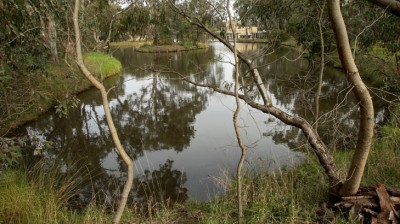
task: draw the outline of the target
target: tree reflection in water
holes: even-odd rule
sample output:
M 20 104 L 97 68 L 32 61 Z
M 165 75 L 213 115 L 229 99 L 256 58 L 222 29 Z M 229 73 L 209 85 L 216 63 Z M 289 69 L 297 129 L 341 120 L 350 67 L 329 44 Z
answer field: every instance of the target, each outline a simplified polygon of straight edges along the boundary
M 188 197 L 187 192 L 188 192 L 187 188 L 183 186 L 187 180 L 186 174 L 180 171 L 172 169 L 173 161 L 169 159 L 162 165 L 159 165 L 159 169 L 151 171 L 145 170 L 143 175 L 141 175 L 134 180 L 134 200 L 138 206 L 139 205 L 141 209 L 148 209 L 149 206 L 172 206 L 174 203 L 187 201 Z
M 158 73 L 138 67 L 154 66 L 155 65 L 173 70 L 178 70 L 182 73 L 193 76 L 198 81 L 218 83 L 222 77 L 221 70 L 212 63 L 215 54 L 212 49 L 204 51 L 160 55 L 156 54 L 139 54 L 125 49 L 115 55 L 122 60 L 126 75 L 120 77 L 117 87 L 109 92 L 109 99 L 116 128 L 119 132 L 121 141 L 132 158 L 137 159 L 143 157 L 144 153 L 162 150 L 173 150 L 177 152 L 181 152 L 188 147 L 195 134 L 194 123 L 197 114 L 205 109 L 210 93 L 208 89 L 199 89 L 178 79 L 170 74 Z M 54 147 L 46 151 L 47 156 L 64 168 L 59 172 L 73 172 L 84 166 L 90 174 L 81 171 L 81 176 L 91 177 L 81 188 L 81 203 L 85 204 L 90 202 L 94 197 L 97 203 L 106 204 L 112 203 L 114 195 L 119 195 L 120 185 L 125 179 L 125 165 L 119 160 L 113 144 L 102 109 L 100 98 L 96 91 L 90 90 L 79 96 L 82 105 L 75 109 L 70 109 L 68 118 L 61 118 L 50 112 L 29 126 L 39 133 L 44 133 L 46 139 L 54 143 Z M 141 203 L 151 200 L 153 204 L 159 200 L 166 202 L 180 202 L 188 199 L 187 190 L 184 185 L 187 179 L 185 173 L 172 169 L 173 161 L 169 160 L 164 164 L 159 166 L 159 170 L 147 171 L 135 180 L 136 185 L 131 199 Z

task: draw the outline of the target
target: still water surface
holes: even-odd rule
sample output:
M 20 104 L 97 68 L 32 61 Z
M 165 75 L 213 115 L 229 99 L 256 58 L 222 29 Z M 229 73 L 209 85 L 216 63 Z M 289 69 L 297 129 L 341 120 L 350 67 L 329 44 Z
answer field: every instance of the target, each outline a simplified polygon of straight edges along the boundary
M 141 203 L 150 197 L 155 200 L 164 200 L 168 198 L 173 201 L 198 200 L 207 200 L 224 191 L 215 179 L 233 175 L 240 153 L 232 123 L 232 117 L 235 106 L 234 98 L 217 93 L 205 88 L 197 88 L 181 80 L 174 74 L 167 72 L 172 70 L 201 83 L 208 83 L 220 86 L 229 86 L 233 81 L 233 55 L 220 43 L 212 43 L 210 48 L 206 50 L 164 54 L 149 54 L 136 52 L 131 48 L 117 49 L 112 54 L 123 63 L 123 75 L 107 80 L 109 86 L 116 85 L 110 92 L 109 99 L 117 129 L 124 147 L 135 161 L 135 184 L 131 198 Z M 46 139 L 55 143 L 55 148 L 47 152 L 47 156 L 52 158 L 62 165 L 63 172 L 74 172 L 77 166 L 83 166 L 92 171 L 92 177 L 82 191 L 82 199 L 89 199 L 93 193 L 107 200 L 112 198 L 125 179 L 125 169 L 115 150 L 106 124 L 99 94 L 93 89 L 79 95 L 80 103 L 78 108 L 70 111 L 68 118 L 60 118 L 54 113 L 48 113 L 27 127 L 35 132 L 43 135 Z M 239 120 L 242 135 L 248 148 L 247 167 L 253 169 L 261 168 L 265 171 L 290 166 L 303 160 L 306 154 L 294 150 L 304 144 L 301 133 L 296 129 L 287 127 L 275 119 L 243 104 Z M 261 57 L 257 60 L 266 85 L 275 104 L 286 111 L 304 116 L 313 121 L 314 99 L 318 73 L 310 71 L 311 65 L 307 60 L 299 59 L 296 52 L 283 48 L 270 55 Z M 329 141 L 330 147 L 336 147 L 338 142 L 354 145 L 352 133 L 358 122 L 353 113 L 358 110 L 350 96 L 344 101 L 340 98 L 348 94 L 347 83 L 340 72 L 328 68 L 322 88 L 321 103 L 321 112 L 326 129 L 321 125 L 321 136 Z M 250 54 L 260 52 L 265 45 L 241 44 L 239 49 Z M 250 94 L 253 87 L 249 85 L 248 90 Z M 340 101 L 340 106 L 333 107 Z

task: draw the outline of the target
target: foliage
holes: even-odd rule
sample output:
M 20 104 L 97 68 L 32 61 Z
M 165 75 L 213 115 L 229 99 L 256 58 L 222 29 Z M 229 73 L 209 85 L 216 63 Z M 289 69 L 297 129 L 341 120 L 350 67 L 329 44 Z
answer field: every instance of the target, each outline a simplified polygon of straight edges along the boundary
M 140 40 L 141 39 L 147 34 L 147 30 L 149 26 L 150 22 L 150 9 L 142 6 L 135 5 L 131 7 L 130 7 L 125 11 L 124 11 L 122 16 L 121 17 L 120 22 L 121 26 L 118 32 L 124 33 L 132 37 L 138 36 Z
M 390 13 L 385 12 L 385 10 L 380 8 L 373 4 L 365 4 L 365 1 L 358 0 L 356 1 L 349 1 L 349 4 L 344 6 L 343 10 L 345 18 L 349 23 L 348 25 L 351 42 L 355 42 L 356 36 L 360 35 L 357 40 L 362 47 L 361 50 L 364 49 L 368 50 L 368 48 L 378 44 L 387 49 L 393 53 L 399 50 L 400 44 L 400 39 L 399 35 L 393 35 L 396 33 L 400 33 L 400 22 L 399 18 Z
M 79 99 L 74 96 L 69 99 L 66 99 L 62 101 L 58 101 L 59 104 L 55 106 L 56 111 L 55 109 L 56 115 L 57 113 L 60 118 L 62 117 L 66 117 L 68 116 L 68 112 L 70 108 L 77 108 L 79 104 Z
M 400 82 L 398 75 L 400 71 L 398 71 L 397 65 L 397 61 L 396 55 L 389 50 L 382 42 L 379 42 L 366 49 L 363 50 L 363 54 L 359 55 L 356 59 L 360 66 L 360 70 L 363 77 L 370 82 L 373 86 L 378 87 L 382 89 L 394 92 L 399 92 L 400 90 L 399 86 Z
M 234 5 L 239 16 L 240 21 L 247 25 L 257 25 L 268 32 L 272 40 L 278 31 L 287 35 L 294 36 L 299 44 L 303 45 L 303 48 L 310 51 L 311 56 L 320 54 L 320 38 L 318 30 L 318 23 L 321 10 L 326 10 L 322 1 L 303 0 L 299 1 L 288 0 L 276 2 L 277 1 L 265 1 L 259 0 L 255 1 L 237 0 Z M 350 40 L 353 45 L 357 40 L 357 46 L 361 45 L 361 49 L 366 49 L 380 42 L 386 48 L 393 53 L 398 51 L 400 42 L 399 36 L 392 34 L 400 32 L 399 19 L 395 16 L 388 13 L 384 13 L 384 10 L 373 5 L 360 0 L 344 2 L 342 8 L 343 12 L 349 32 Z M 334 41 L 327 14 L 323 15 L 322 26 L 325 42 L 325 52 L 329 52 L 335 50 Z M 277 41 L 283 41 L 279 37 Z
M 122 66 L 120 62 L 115 58 L 109 55 L 99 52 L 89 52 L 84 55 L 84 62 L 88 69 L 99 78 L 102 80 L 107 77 L 115 75 L 120 73 L 122 69 Z
M 382 127 L 381 131 L 381 135 L 379 140 L 377 144 L 378 148 L 384 148 L 393 149 L 393 153 L 396 153 L 396 149 L 399 149 L 400 143 L 400 106 L 398 105 L 397 105 L 393 107 L 393 111 L 391 111 L 391 116 L 387 122 L 387 124 Z M 391 159 L 396 157 L 388 156 L 383 156 L 382 160 Z M 397 163 L 395 162 L 396 163 L 391 163 L 393 164 Z
M 22 156 L 20 147 L 16 146 L 11 146 L 13 147 L 4 148 L 0 148 L 0 175 L 2 170 L 10 166 L 12 166 L 18 164 L 19 160 Z
M 82 91 L 90 86 L 87 81 L 83 76 L 79 74 L 76 67 L 70 67 L 64 64 L 60 64 L 58 65 L 50 65 L 47 67 L 46 74 L 36 75 L 27 80 L 20 80 L 18 84 L 19 88 L 15 90 L 14 94 L 7 94 L 5 99 L 1 99 L 4 106 L 0 108 L 0 118 L 1 124 L 0 129 L 0 133 L 4 133 L 11 128 L 13 128 L 25 122 L 33 119 L 54 106 L 65 100 L 71 99 L 75 93 Z

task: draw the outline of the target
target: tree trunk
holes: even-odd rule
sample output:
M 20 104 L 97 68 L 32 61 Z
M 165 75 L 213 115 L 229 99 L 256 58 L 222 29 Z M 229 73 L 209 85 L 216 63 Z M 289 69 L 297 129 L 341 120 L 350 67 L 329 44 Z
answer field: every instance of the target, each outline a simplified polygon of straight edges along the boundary
M 102 83 L 99 82 L 89 71 L 83 62 L 80 38 L 81 39 L 78 20 L 78 14 L 79 10 L 80 2 L 79 0 L 75 0 L 75 4 L 73 18 L 76 43 L 77 63 L 80 69 L 87 79 L 99 90 L 101 94 L 103 107 L 105 114 L 108 126 L 115 146 L 120 156 L 126 165 L 127 167 L 127 179 L 122 192 L 120 202 L 118 203 L 118 207 L 113 219 L 113 223 L 119 223 L 127 201 L 129 193 L 132 187 L 133 179 L 133 163 L 131 159 L 126 152 L 123 147 L 118 136 L 112 117 L 110 109 L 106 90 Z
M 366 86 L 361 78 L 353 58 L 346 28 L 342 15 L 340 7 L 340 0 L 327 0 L 328 6 L 328 11 L 335 37 L 338 51 L 342 66 L 349 82 L 352 87 L 352 90 L 359 104 L 360 116 L 360 123 L 357 143 L 347 178 L 340 190 L 340 195 L 354 195 L 358 190 L 364 171 L 373 138 L 374 118 L 374 111 L 372 99 Z
M 245 158 L 246 157 L 247 149 L 242 140 L 240 132 L 240 128 L 238 124 L 238 117 L 240 113 L 241 108 L 240 104 L 240 100 L 238 92 L 239 90 L 239 64 L 237 52 L 237 44 L 236 33 L 232 23 L 232 19 L 231 14 L 229 7 L 231 2 L 228 0 L 226 10 L 227 8 L 229 21 L 229 26 L 233 34 L 233 43 L 234 65 L 235 69 L 234 74 L 235 78 L 234 87 L 234 92 L 236 105 L 236 109 L 233 115 L 233 123 L 236 136 L 238 144 L 241 150 L 241 156 L 238 162 L 236 172 L 237 170 L 237 198 L 238 220 L 238 224 L 241 224 L 243 221 L 243 209 L 242 186 L 242 169 Z M 199 33 L 199 27 L 197 27 L 197 33 Z
M 320 98 L 323 80 L 324 68 L 325 61 L 324 54 L 325 54 L 324 50 L 325 46 L 324 41 L 322 26 L 322 22 L 325 5 L 325 3 L 320 9 L 320 15 L 318 24 L 320 36 L 321 48 L 321 62 L 320 66 L 321 66 L 320 70 L 320 74 L 319 79 L 317 91 L 315 99 L 315 128 L 318 133 L 319 111 L 320 113 Z
M 57 42 L 57 36 L 56 25 L 54 19 L 52 15 L 48 14 L 47 18 L 48 22 L 48 42 L 51 54 L 51 60 L 55 63 L 59 63 L 58 57 Z
M 395 57 L 397 68 L 397 74 L 399 78 L 400 76 L 400 53 L 395 53 Z

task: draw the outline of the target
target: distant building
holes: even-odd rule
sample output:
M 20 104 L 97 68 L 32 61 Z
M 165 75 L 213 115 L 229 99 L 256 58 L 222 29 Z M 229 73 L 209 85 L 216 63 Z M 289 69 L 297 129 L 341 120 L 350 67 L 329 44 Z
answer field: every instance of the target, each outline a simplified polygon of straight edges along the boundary
M 232 25 L 236 35 L 236 38 L 241 39 L 259 39 L 266 38 L 266 31 L 259 31 L 257 26 L 241 26 L 236 22 L 232 22 Z M 233 39 L 233 33 L 229 22 L 225 22 L 225 31 L 220 33 L 223 33 L 224 37 L 229 40 L 229 39 Z

